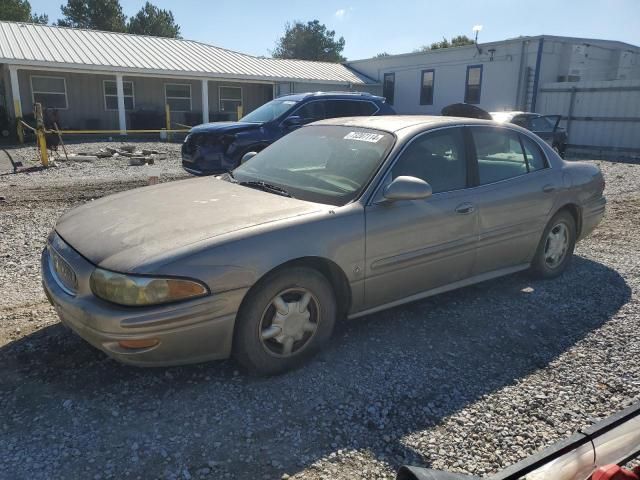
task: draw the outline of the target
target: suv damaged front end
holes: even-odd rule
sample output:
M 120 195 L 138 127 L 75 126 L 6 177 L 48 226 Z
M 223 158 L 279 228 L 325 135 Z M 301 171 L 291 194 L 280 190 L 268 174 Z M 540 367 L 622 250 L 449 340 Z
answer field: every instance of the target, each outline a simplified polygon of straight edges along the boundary
M 202 175 L 222 173 L 232 170 L 237 164 L 236 157 L 238 153 L 236 144 L 235 143 L 237 135 L 233 133 L 217 133 L 206 131 L 199 132 L 197 131 L 189 134 L 185 139 L 182 146 L 182 160 L 183 168 L 189 172 L 198 175 Z

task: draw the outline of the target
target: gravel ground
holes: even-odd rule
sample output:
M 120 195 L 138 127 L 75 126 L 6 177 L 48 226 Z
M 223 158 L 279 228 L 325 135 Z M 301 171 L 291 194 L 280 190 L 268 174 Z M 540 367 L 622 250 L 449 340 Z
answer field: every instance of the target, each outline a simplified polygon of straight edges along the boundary
M 578 246 L 576 259 L 563 277 L 550 281 L 533 281 L 523 274 L 509 276 L 338 325 L 331 347 L 304 368 L 273 379 L 248 378 L 231 360 L 177 368 L 145 369 L 123 366 L 109 359 L 63 328 L 41 292 L 38 260 L 45 238 L 60 214 L 75 205 L 112 192 L 145 184 L 147 167 L 132 167 L 110 159 L 91 164 L 61 164 L 58 169 L 0 177 L 0 262 L 0 478 L 122 479 L 141 478 L 390 479 L 404 462 L 487 476 L 598 419 L 609 415 L 640 398 L 640 345 L 636 339 L 640 326 L 640 165 L 598 161 L 606 176 L 609 205 L 606 219 L 597 231 Z M 167 151 L 167 159 L 157 162 L 163 181 L 181 178 L 177 145 L 155 144 L 151 147 Z M 19 149 L 14 155 L 34 155 L 27 149 Z

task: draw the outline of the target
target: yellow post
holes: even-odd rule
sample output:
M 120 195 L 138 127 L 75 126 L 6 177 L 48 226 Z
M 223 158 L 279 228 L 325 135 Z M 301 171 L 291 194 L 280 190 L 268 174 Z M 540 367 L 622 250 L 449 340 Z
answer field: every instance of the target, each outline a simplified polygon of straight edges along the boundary
M 24 143 L 24 132 L 22 124 L 22 118 L 21 103 L 17 98 L 14 102 L 14 109 L 16 121 L 17 134 L 18 140 L 20 144 Z
M 240 104 L 237 108 L 237 120 L 241 120 L 239 119 L 243 117 L 243 106 L 241 105 Z
M 166 124 L 167 136 L 167 140 L 170 141 L 171 139 L 171 134 L 170 129 L 171 131 L 171 125 L 170 108 L 169 104 L 165 105 Z
M 39 147 L 41 162 L 44 167 L 48 167 L 48 155 L 45 135 L 44 130 L 44 123 L 43 116 L 42 107 L 40 103 L 35 103 L 36 128 L 37 142 Z

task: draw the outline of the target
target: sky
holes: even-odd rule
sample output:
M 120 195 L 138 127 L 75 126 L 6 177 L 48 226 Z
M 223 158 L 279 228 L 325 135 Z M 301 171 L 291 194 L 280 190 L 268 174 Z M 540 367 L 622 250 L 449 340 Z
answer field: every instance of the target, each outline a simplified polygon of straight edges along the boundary
M 347 41 L 343 55 L 350 60 L 370 57 L 381 52 L 394 54 L 407 52 L 442 39 L 463 34 L 471 37 L 474 25 L 483 25 L 479 36 L 480 43 L 527 35 L 541 34 L 617 40 L 640 46 L 640 0 L 392 0 L 290 0 L 286 1 L 246 0 L 151 0 L 155 5 L 173 12 L 184 38 L 190 39 L 254 55 L 270 55 L 287 22 L 317 19 Z M 33 12 L 49 14 L 50 22 L 60 17 L 60 0 L 30 0 Z M 135 14 L 145 1 L 121 0 L 124 12 L 128 16 Z

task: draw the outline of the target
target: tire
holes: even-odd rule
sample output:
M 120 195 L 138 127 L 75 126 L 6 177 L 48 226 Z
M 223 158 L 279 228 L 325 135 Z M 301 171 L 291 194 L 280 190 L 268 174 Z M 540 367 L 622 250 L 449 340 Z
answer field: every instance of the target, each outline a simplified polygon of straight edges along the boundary
M 336 319 L 337 306 L 334 291 L 325 276 L 313 269 L 302 267 L 293 267 L 276 272 L 260 281 L 245 300 L 238 314 L 234 335 L 233 354 L 237 361 L 252 373 L 262 375 L 274 375 L 293 369 L 301 365 L 326 344 L 331 336 Z M 305 310 L 301 312 L 299 307 L 304 304 L 307 299 Z
M 576 239 L 576 223 L 574 218 L 567 210 L 561 210 L 550 220 L 545 229 L 530 268 L 532 274 L 539 278 L 554 278 L 562 274 L 566 269 L 570 263 L 574 251 Z M 562 237 L 566 237 L 566 242 L 560 240 Z

